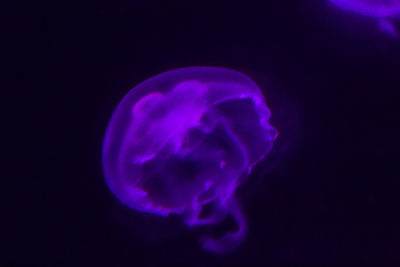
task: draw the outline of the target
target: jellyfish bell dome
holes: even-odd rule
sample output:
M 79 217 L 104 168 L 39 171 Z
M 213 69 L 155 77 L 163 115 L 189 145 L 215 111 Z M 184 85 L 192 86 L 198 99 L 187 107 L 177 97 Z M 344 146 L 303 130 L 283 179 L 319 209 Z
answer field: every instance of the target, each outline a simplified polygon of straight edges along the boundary
M 228 214 L 235 218 L 238 227 L 237 231 L 218 239 L 208 238 L 203 239 L 203 244 L 206 249 L 217 252 L 225 250 L 239 243 L 245 235 L 245 220 L 235 195 L 235 189 L 246 180 L 252 168 L 269 153 L 277 134 L 277 130 L 269 124 L 270 113 L 261 90 L 249 77 L 237 71 L 224 68 L 210 67 L 188 67 L 161 73 L 139 84 L 126 94 L 115 110 L 107 128 L 103 145 L 103 168 L 106 181 L 110 189 L 120 201 L 134 210 L 166 216 L 170 214 L 179 214 L 188 226 L 205 225 L 214 224 L 224 219 Z M 205 207 L 212 208 L 205 214 Z
M 395 36 L 397 34 L 391 21 L 391 19 L 400 16 L 400 0 L 328 0 L 333 4 L 345 10 L 360 14 L 377 19 L 378 19 L 381 29 L 390 34 Z

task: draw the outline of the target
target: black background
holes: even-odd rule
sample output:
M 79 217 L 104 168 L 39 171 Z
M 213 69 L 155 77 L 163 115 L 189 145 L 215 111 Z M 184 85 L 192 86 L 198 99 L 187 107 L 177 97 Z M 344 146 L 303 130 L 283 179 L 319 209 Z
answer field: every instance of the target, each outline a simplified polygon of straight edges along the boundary
M 380 31 L 375 20 L 344 12 L 323 1 L 196 1 L 117 0 L 113 1 L 76 2 L 0 1 L 0 13 L 2 80 L 2 187 L 0 261 L 5 263 L 94 265 L 185 264 L 200 266 L 220 264 L 320 263 L 392 263 L 400 261 L 400 182 L 398 168 L 399 147 L 400 41 Z M 202 229 L 188 229 L 175 217 L 161 219 L 150 215 L 138 214 L 120 205 L 108 189 L 103 178 L 101 162 L 101 147 L 105 129 L 113 111 L 123 96 L 138 83 L 156 74 L 174 68 L 197 65 L 221 66 L 241 71 L 253 78 L 263 90 L 272 111 L 272 123 L 278 127 L 281 134 L 273 151 L 264 163 L 256 169 L 246 185 L 238 191 L 249 225 L 249 232 L 245 243 L 236 251 L 226 255 L 214 255 L 203 252 L 197 244 Z

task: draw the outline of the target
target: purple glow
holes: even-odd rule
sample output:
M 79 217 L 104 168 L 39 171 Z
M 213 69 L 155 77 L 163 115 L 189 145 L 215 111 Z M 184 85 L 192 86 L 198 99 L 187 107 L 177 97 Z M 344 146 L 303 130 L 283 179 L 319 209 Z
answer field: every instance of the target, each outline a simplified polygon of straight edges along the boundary
M 329 0 L 334 4 L 346 10 L 362 14 L 367 16 L 381 18 L 386 18 L 396 16 L 400 14 L 400 0 Z
M 111 190 L 123 203 L 136 210 L 165 216 L 172 213 L 181 215 L 187 226 L 215 224 L 221 221 L 229 214 L 233 216 L 238 225 L 238 230 L 219 239 L 205 238 L 202 243 L 206 249 L 216 252 L 221 252 L 233 248 L 243 240 L 246 231 L 245 220 L 234 194 L 235 190 L 249 174 L 253 166 L 266 156 L 270 150 L 277 135 L 276 129 L 269 124 L 270 113 L 260 89 L 250 78 L 239 72 L 223 68 L 207 67 L 190 67 L 165 72 L 148 79 L 129 91 L 116 108 L 107 129 L 103 146 L 103 165 L 106 181 Z M 204 206 L 212 210 L 204 214 Z
M 398 35 L 394 25 L 390 20 L 392 18 L 396 16 L 400 15 L 400 0 L 328 0 L 337 6 L 345 10 L 357 13 L 374 18 L 379 19 L 379 26 L 382 31 L 394 37 L 398 37 Z

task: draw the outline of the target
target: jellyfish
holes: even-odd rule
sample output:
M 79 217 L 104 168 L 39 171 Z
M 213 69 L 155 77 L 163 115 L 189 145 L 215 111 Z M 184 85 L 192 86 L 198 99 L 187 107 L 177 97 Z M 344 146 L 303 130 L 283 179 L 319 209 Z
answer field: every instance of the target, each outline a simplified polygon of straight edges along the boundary
M 393 36 L 397 36 L 397 33 L 391 21 L 394 17 L 400 16 L 400 0 L 329 0 L 329 1 L 343 9 L 377 19 L 382 30 L 389 34 Z
M 235 220 L 237 226 L 234 231 L 229 231 L 221 237 L 206 236 L 200 239 L 205 250 L 216 252 L 228 251 L 237 247 L 244 239 L 247 227 L 245 217 L 235 193 L 236 188 L 242 184 L 249 175 L 253 167 L 269 153 L 277 136 L 277 130 L 269 124 L 270 112 L 263 95 L 256 83 L 247 76 L 237 71 L 218 67 L 187 67 L 161 73 L 139 84 L 126 94 L 116 108 L 108 125 L 104 139 L 102 157 L 105 180 L 112 193 L 124 204 L 136 211 L 165 216 L 172 214 L 178 215 L 188 227 L 216 225 L 229 216 Z

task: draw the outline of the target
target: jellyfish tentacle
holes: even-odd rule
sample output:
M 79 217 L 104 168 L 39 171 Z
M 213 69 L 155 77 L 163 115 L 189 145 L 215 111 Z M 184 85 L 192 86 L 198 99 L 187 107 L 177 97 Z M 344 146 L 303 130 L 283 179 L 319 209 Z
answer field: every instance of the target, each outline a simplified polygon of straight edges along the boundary
M 201 239 L 202 244 L 203 248 L 209 251 L 216 253 L 223 253 L 228 252 L 233 250 L 242 243 L 246 235 L 247 231 L 247 226 L 241 206 L 234 195 L 227 201 L 227 205 L 226 207 L 238 226 L 236 231 L 227 233 L 222 237 L 218 239 L 216 238 L 206 236 Z

